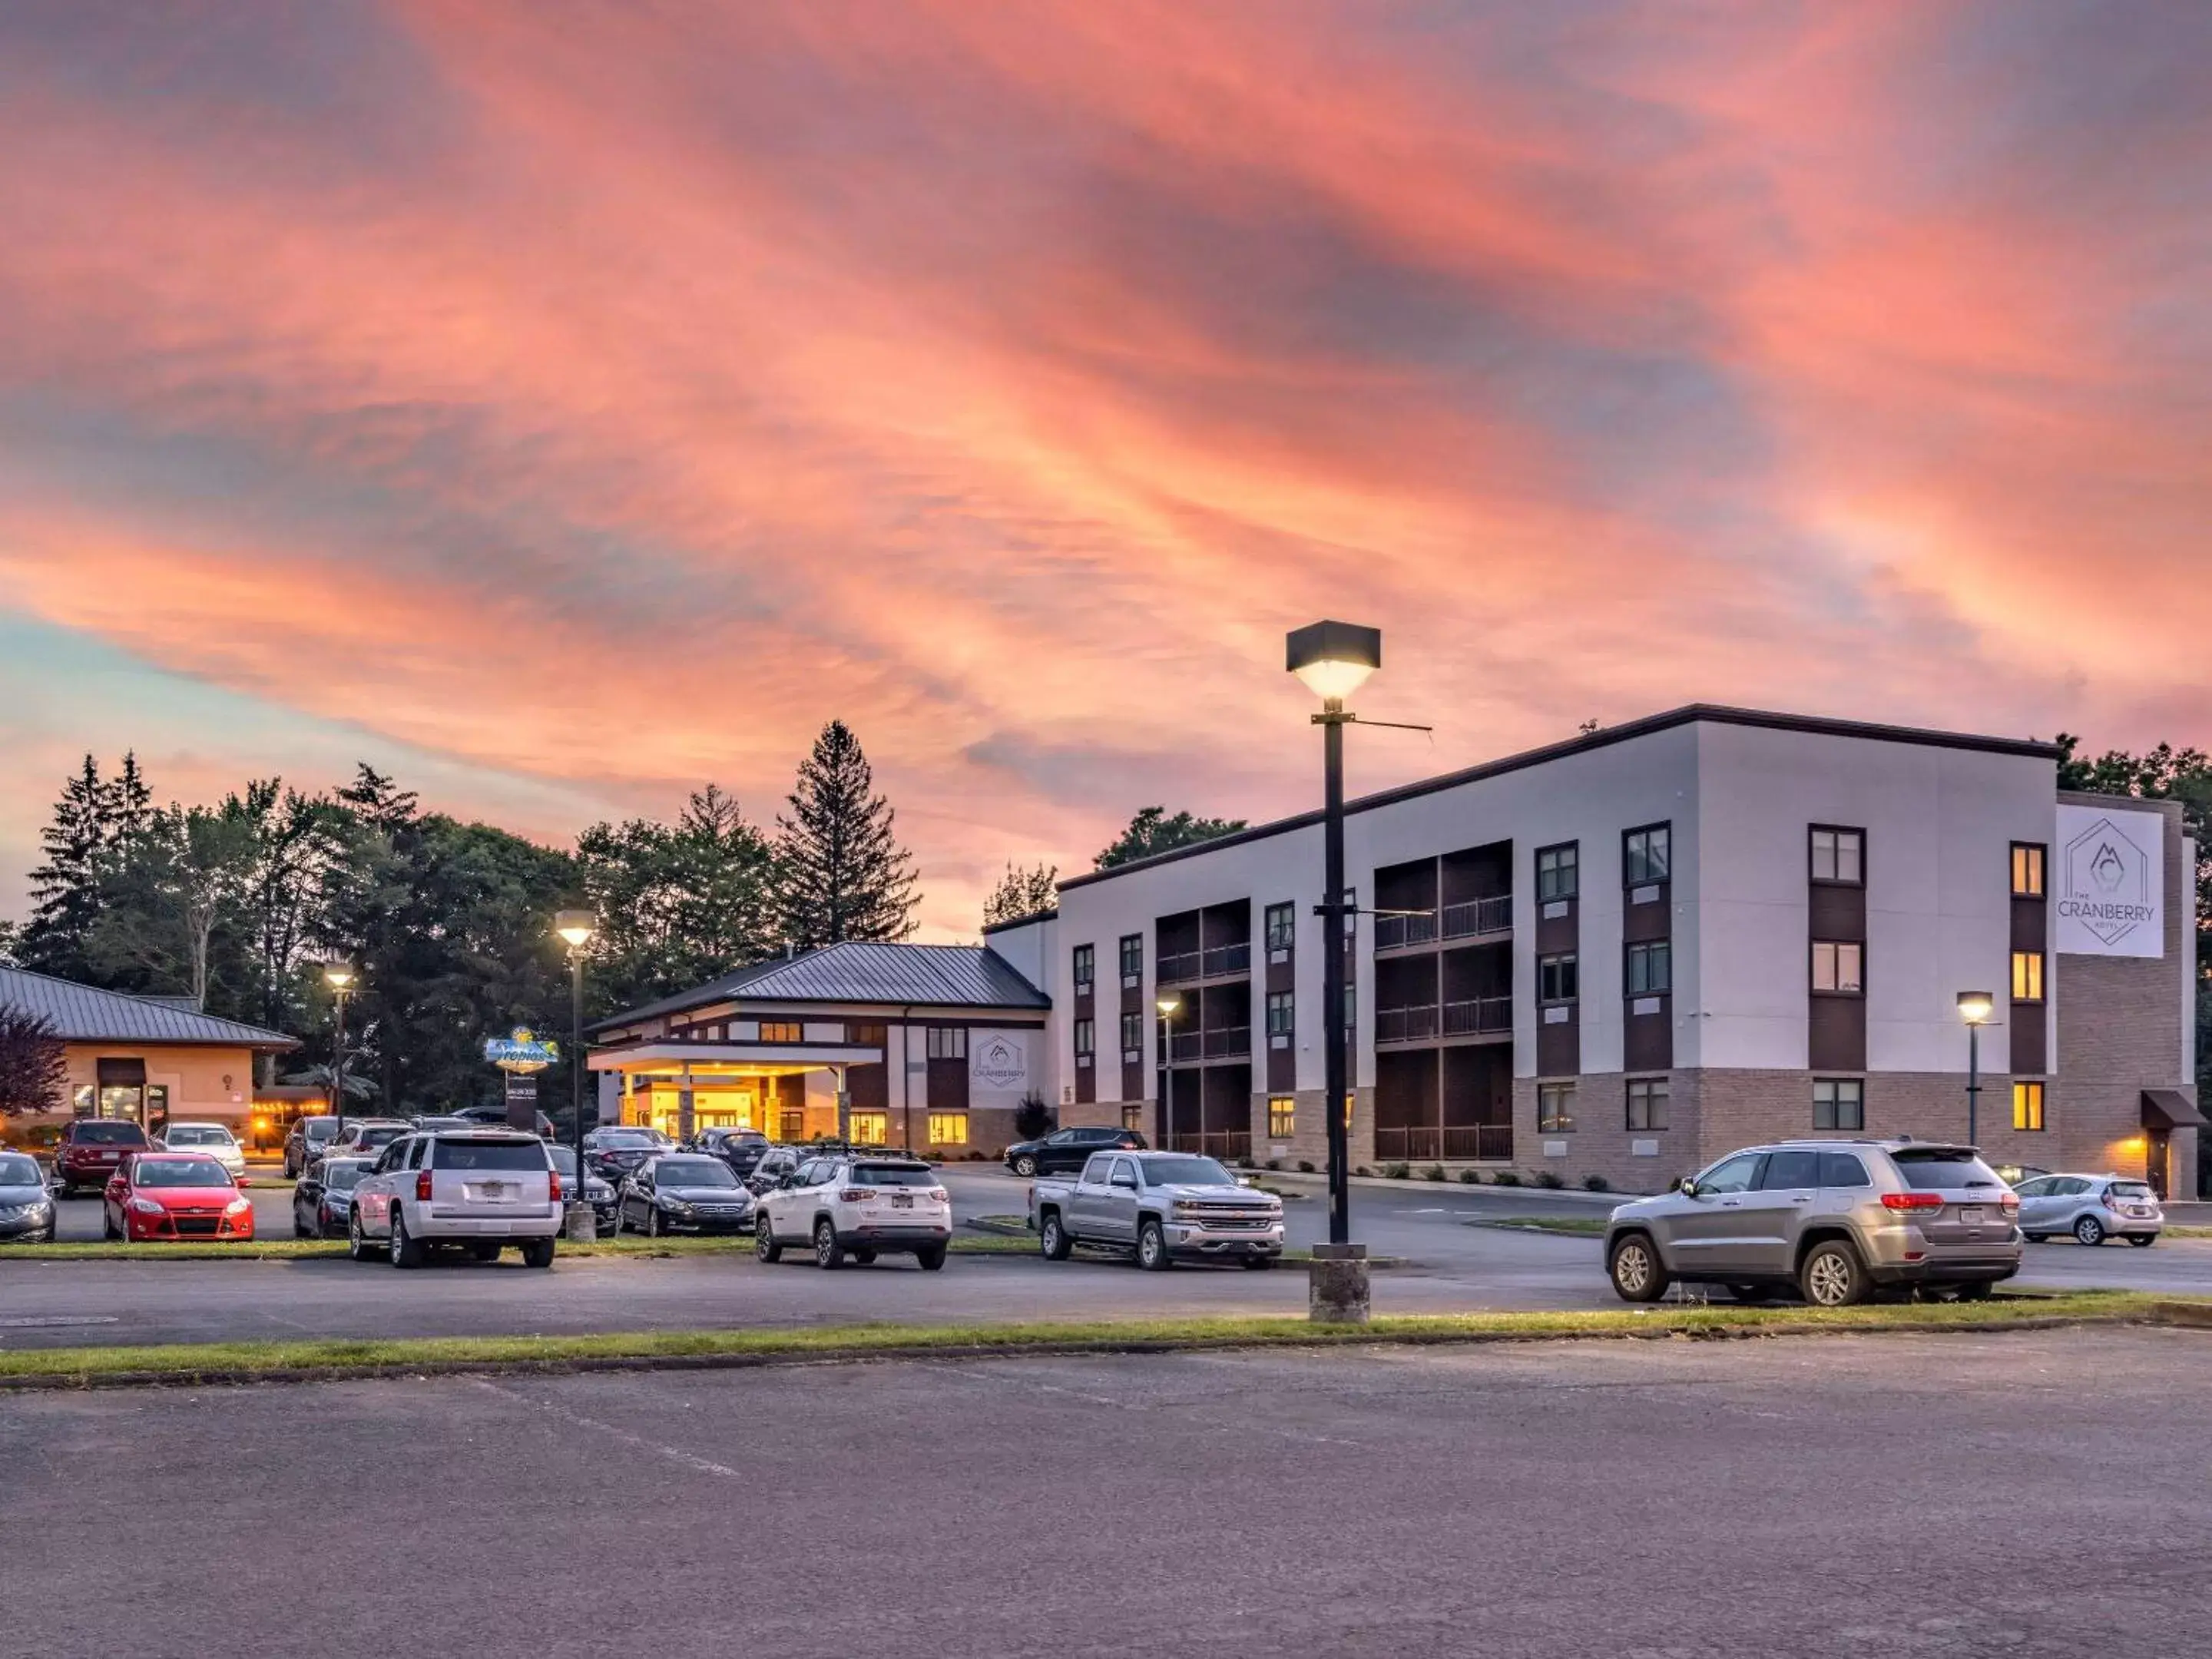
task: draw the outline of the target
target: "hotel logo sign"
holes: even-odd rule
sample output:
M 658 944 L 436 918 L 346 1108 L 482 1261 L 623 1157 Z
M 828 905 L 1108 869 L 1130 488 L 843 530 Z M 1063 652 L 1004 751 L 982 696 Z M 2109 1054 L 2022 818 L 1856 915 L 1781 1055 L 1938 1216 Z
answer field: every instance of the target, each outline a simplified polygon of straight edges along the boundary
M 1030 1079 L 1027 1042 L 1006 1033 L 971 1034 L 970 1075 L 973 1085 L 988 1091 L 1012 1092 L 1026 1090 Z
M 2163 957 L 2163 817 L 2155 814 L 2062 805 L 2057 808 L 2058 853 L 2055 902 L 2057 949 L 2065 954 L 2154 958 Z

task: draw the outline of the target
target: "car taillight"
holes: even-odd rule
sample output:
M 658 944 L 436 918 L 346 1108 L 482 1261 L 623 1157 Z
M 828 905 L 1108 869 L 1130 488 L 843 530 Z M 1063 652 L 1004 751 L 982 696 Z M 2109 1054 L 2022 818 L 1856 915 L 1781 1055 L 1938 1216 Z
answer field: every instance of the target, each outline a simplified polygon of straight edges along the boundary
M 415 1195 L 418 1202 L 428 1202 L 432 1195 L 433 1177 L 431 1171 L 426 1169 L 418 1172 Z
M 876 1189 L 866 1188 L 852 1188 L 841 1190 L 839 1196 L 841 1201 L 854 1203 L 865 1201 L 876 1196 Z
M 949 1192 L 942 1188 L 932 1188 L 922 1195 L 933 1202 L 941 1202 L 949 1201 Z
M 2002 1209 L 2008 1212 L 2016 1212 L 2020 1206 L 2020 1201 L 2016 1194 L 2008 1191 L 2001 1196 L 1999 1202 Z
M 563 1192 L 562 1178 L 557 1170 L 549 1171 L 549 1197 L 551 1201 L 557 1202 L 562 1200 Z
M 2120 1207 L 2117 1196 L 2111 1189 L 2106 1189 L 2100 1194 L 2099 1203 L 2101 1206 L 2117 1212 Z
M 1906 1192 L 1885 1194 L 1881 1199 L 1882 1205 L 1889 1210 L 1900 1212 L 1942 1208 L 1944 1201 L 1939 1194 L 1930 1193 Z

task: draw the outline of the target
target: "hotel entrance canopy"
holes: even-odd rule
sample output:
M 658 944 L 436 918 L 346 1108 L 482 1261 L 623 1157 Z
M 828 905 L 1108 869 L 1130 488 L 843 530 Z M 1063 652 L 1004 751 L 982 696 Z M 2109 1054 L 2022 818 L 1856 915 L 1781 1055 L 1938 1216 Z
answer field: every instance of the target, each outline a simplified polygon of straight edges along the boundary
M 882 1062 L 885 1057 L 881 1046 L 846 1043 L 677 1040 L 647 1041 L 592 1050 L 587 1062 L 590 1071 L 619 1073 L 627 1079 L 643 1076 L 674 1077 L 688 1073 L 695 1077 L 774 1077 Z

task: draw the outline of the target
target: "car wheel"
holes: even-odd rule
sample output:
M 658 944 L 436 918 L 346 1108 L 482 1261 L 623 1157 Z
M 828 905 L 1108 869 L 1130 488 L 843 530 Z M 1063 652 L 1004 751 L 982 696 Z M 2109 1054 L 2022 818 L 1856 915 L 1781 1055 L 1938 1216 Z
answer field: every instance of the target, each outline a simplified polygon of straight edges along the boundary
M 1059 1261 L 1067 1260 L 1072 1251 L 1072 1243 L 1057 1211 L 1046 1213 L 1040 1224 L 1039 1238 L 1042 1255 L 1048 1261 Z
M 489 1262 L 497 1261 L 501 1254 L 501 1246 L 494 1242 L 485 1241 L 472 1243 L 469 1248 L 472 1259 L 480 1262 Z
M 103 1203 L 102 1219 L 103 1238 L 109 1241 L 117 1241 L 124 1238 L 124 1235 L 108 1214 Z
M 2127 1237 L 2127 1243 L 2131 1246 L 2136 1248 L 2147 1248 L 2155 1242 L 2157 1235 L 2131 1235 Z
M 556 1253 L 556 1243 L 550 1236 L 526 1240 L 520 1249 L 525 1267 L 534 1269 L 546 1269 L 552 1267 Z
M 852 1254 L 854 1261 L 859 1264 L 864 1266 L 872 1265 L 877 1260 L 877 1252 L 872 1249 L 862 1249 L 854 1250 Z
M 1652 1242 L 1647 1236 L 1639 1233 L 1625 1236 L 1614 1246 L 1608 1261 L 1608 1274 L 1618 1296 L 1631 1303 L 1654 1303 L 1664 1295 L 1672 1281 Z
M 1828 1240 L 1815 1246 L 1805 1257 L 1800 1271 L 1801 1287 L 1806 1302 L 1817 1308 L 1838 1309 L 1855 1305 L 1864 1301 L 1870 1289 L 1869 1279 L 1853 1246 L 1841 1240 Z
M 350 1212 L 348 1231 L 349 1258 L 357 1262 L 371 1260 L 372 1251 L 362 1229 L 360 1210 L 357 1206 Z
M 915 1258 L 920 1267 L 926 1271 L 940 1271 L 945 1265 L 947 1251 L 946 1245 L 938 1244 L 920 1249 L 915 1251 Z
M 1013 1174 L 1024 1178 L 1034 1177 L 1037 1172 L 1037 1164 L 1035 1158 L 1025 1155 L 1014 1158 L 1011 1165 Z
M 1140 1222 L 1137 1247 L 1137 1260 L 1139 1267 L 1148 1271 L 1164 1271 L 1173 1266 L 1173 1259 L 1166 1243 L 1164 1229 L 1158 1219 L 1148 1218 Z
M 761 1262 L 772 1264 L 780 1260 L 783 1247 L 777 1242 L 766 1215 L 763 1214 L 757 1221 L 755 1237 L 756 1255 Z
M 660 1213 L 656 1208 L 649 1208 L 647 1212 L 644 1230 L 645 1235 L 649 1238 L 659 1238 L 662 1232 L 662 1224 Z
M 2071 1229 L 2073 1235 L 2080 1244 L 2088 1247 L 2100 1246 L 2106 1237 L 2106 1228 L 2094 1215 L 2086 1214 L 2078 1218 Z
M 823 1269 L 836 1269 L 843 1267 L 846 1254 L 837 1242 L 832 1223 L 826 1218 L 817 1222 L 813 1234 L 814 1250 L 817 1266 Z
M 293 1220 L 295 1237 L 298 1239 L 306 1239 L 313 1236 L 312 1231 L 301 1222 L 295 1209 Z
M 391 1265 L 397 1268 L 410 1269 L 419 1267 L 423 1261 L 423 1247 L 408 1236 L 402 1209 L 395 1202 L 391 1212 L 387 1250 Z

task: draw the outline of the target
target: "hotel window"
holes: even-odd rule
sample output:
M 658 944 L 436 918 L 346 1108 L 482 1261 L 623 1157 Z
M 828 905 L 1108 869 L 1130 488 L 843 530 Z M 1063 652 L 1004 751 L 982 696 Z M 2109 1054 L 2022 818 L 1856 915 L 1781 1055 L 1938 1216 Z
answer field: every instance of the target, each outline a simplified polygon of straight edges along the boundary
M 1143 963 L 1143 941 L 1141 934 L 1121 936 L 1119 941 L 1120 973 L 1126 981 L 1141 976 Z
M 884 1048 L 887 1042 L 887 1026 L 882 1023 L 848 1022 L 846 1027 L 846 1040 L 848 1045 Z
M 1576 1085 L 1571 1083 L 1539 1084 L 1537 1097 L 1539 1132 L 1542 1133 L 1565 1133 L 1572 1131 Z
M 1079 990 L 1090 988 L 1095 981 L 1095 946 L 1090 943 L 1074 946 L 1073 956 L 1072 977 L 1074 985 Z
M 2011 956 L 2012 971 L 2012 999 L 2020 1001 L 2041 1001 L 2044 998 L 2044 954 L 2039 951 L 2014 951 Z
M 2045 1127 L 2045 1085 L 2042 1081 L 2016 1080 L 2013 1086 L 2013 1126 L 2015 1130 L 2041 1132 Z
M 779 1139 L 787 1145 L 795 1145 L 805 1139 L 805 1115 L 803 1110 L 788 1109 L 779 1112 L 780 1127 Z
M 1631 887 L 1665 882 L 1669 879 L 1671 834 L 1669 825 L 1656 825 L 1626 832 L 1624 837 L 1624 884 Z
M 1290 902 L 1267 905 L 1264 913 L 1264 921 L 1266 948 L 1270 951 L 1291 949 L 1295 939 L 1295 907 Z
M 1126 1054 L 1133 1053 L 1141 1048 L 1143 1040 L 1142 1025 L 1143 1016 L 1136 1012 L 1124 1012 L 1121 1017 L 1121 1047 Z
M 1812 988 L 1814 992 L 1855 995 L 1863 994 L 1863 944 L 1853 942 L 1814 941 L 1812 945 Z
M 963 1146 L 969 1141 L 969 1119 L 966 1112 L 933 1112 L 927 1115 L 927 1139 L 930 1146 Z
M 1132 1102 L 1122 1104 L 1121 1115 L 1121 1127 L 1126 1131 L 1134 1133 L 1141 1130 L 1143 1109 L 1141 1102 Z
M 1630 1130 L 1661 1131 L 1668 1128 L 1669 1084 L 1666 1079 L 1630 1079 L 1626 1085 L 1626 1127 Z
M 1820 1079 L 1814 1080 L 1814 1109 L 1813 1126 L 1816 1130 L 1860 1131 L 1864 1129 L 1863 1080 Z
M 759 1025 L 760 1041 L 763 1042 L 794 1043 L 804 1041 L 802 1024 L 795 1022 L 776 1022 L 763 1021 Z
M 1578 998 L 1578 963 L 1577 956 L 1570 953 L 1540 958 L 1538 964 L 1539 1000 L 1545 1003 L 1574 1002 Z
M 1075 1019 L 1073 1027 L 1073 1050 L 1079 1064 L 1087 1063 L 1095 1053 L 1095 1019 L 1087 1018 Z
M 2043 897 L 2045 892 L 2045 849 L 2041 844 L 2016 843 L 2011 847 L 2011 892 L 2014 896 Z
M 1626 946 L 1626 994 L 1631 996 L 1662 994 L 1671 992 L 1671 941 L 1632 942 Z
M 1266 1002 L 1266 1030 L 1270 1036 L 1291 1034 L 1294 1029 L 1294 994 L 1288 991 L 1268 993 Z
M 1811 879 L 1817 883 L 1856 886 L 1863 884 L 1863 831 L 1860 830 L 1814 827 L 1811 830 Z
M 1342 930 L 1347 939 L 1347 948 L 1351 948 L 1350 942 L 1352 938 L 1356 935 L 1358 921 L 1358 902 L 1356 887 L 1347 887 L 1342 891 L 1340 913 Z
M 887 1144 L 888 1127 L 888 1114 L 882 1111 L 854 1111 L 848 1114 L 850 1139 L 854 1145 L 882 1146 Z
M 1569 843 L 1540 849 L 1535 855 L 1537 899 L 1541 902 L 1571 899 L 1578 896 L 1578 844 Z
M 1294 1097 L 1290 1096 L 1273 1096 L 1268 1099 L 1268 1133 L 1271 1139 L 1285 1140 L 1293 1138 L 1295 1127 Z
M 957 1026 L 929 1026 L 927 1030 L 927 1056 L 932 1060 L 965 1060 L 968 1053 L 967 1028 Z

